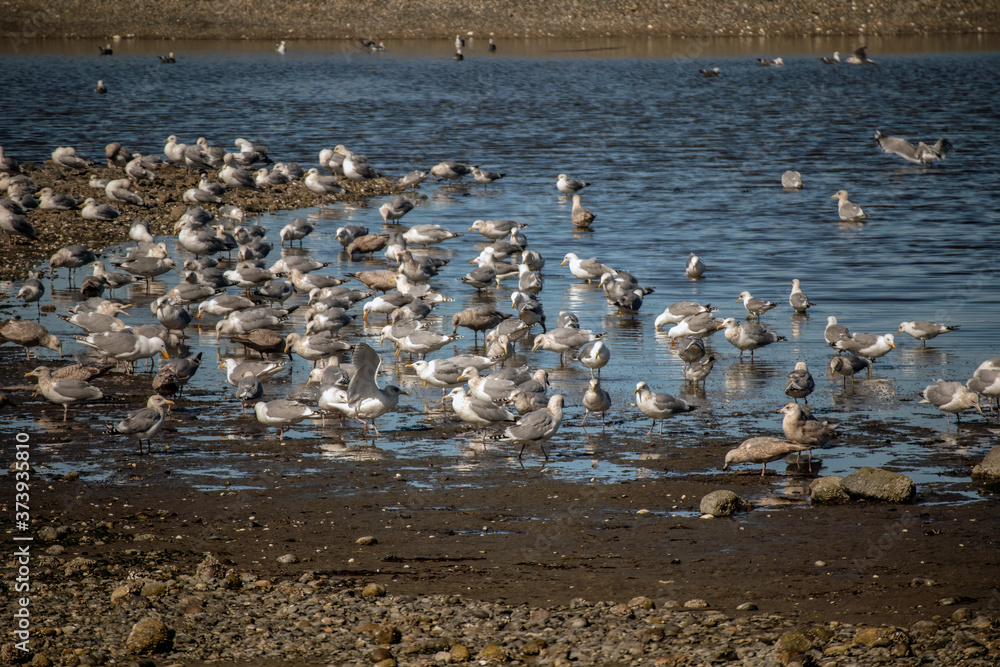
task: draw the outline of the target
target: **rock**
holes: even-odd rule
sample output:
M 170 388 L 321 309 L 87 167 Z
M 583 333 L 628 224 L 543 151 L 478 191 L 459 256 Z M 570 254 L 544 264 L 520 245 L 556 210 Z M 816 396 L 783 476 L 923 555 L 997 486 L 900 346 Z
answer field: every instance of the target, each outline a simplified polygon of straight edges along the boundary
M 755 603 L 749 602 L 739 604 L 736 608 L 737 611 L 754 611 L 759 609 Z
M 644 596 L 641 596 L 630 599 L 628 603 L 628 606 L 634 609 L 638 609 L 651 610 L 655 609 L 655 603 L 651 598 Z
M 951 620 L 955 622 L 964 622 L 969 621 L 972 617 L 972 611 L 965 607 L 960 607 L 951 614 Z
M 363 536 L 356 540 L 355 544 L 359 546 L 369 546 L 377 544 L 378 542 L 377 538 L 373 536 Z
M 279 564 L 285 564 L 283 565 L 293 564 L 299 562 L 298 557 L 293 554 L 289 553 L 281 556 L 276 559 Z
M 752 505 L 738 496 L 734 492 L 727 490 L 718 490 L 709 493 L 701 499 L 700 510 L 703 515 L 710 515 L 716 517 L 728 516 L 741 511 L 748 511 L 752 509 Z
M 809 651 L 813 646 L 813 642 L 804 634 L 800 632 L 789 631 L 780 636 L 775 645 L 778 661 L 782 664 L 786 664 L 794 657 Z
M 59 544 L 54 544 L 45 549 L 45 554 L 51 556 L 56 556 L 60 555 L 65 551 L 65 547 Z
M 451 647 L 449 652 L 451 656 L 452 661 L 457 662 L 466 662 L 470 660 L 471 654 L 468 648 L 462 644 L 456 644 Z
M 707 608 L 709 605 L 705 600 L 701 599 L 692 599 L 685 602 L 683 606 L 688 609 L 698 609 Z
M 382 645 L 394 644 L 399 642 L 401 638 L 401 632 L 394 626 L 386 624 L 376 627 L 374 634 L 375 643 Z
M 808 490 L 809 490 L 811 503 L 817 505 L 843 503 L 850 501 L 850 496 L 843 487 L 843 478 L 839 476 L 825 476 L 817 479 L 810 483 Z
M 110 599 L 113 604 L 119 604 L 125 601 L 132 593 L 128 585 L 122 585 L 115 588 L 112 592 Z
M 497 643 L 489 643 L 478 653 L 476 659 L 483 664 L 493 664 L 505 662 L 509 659 L 506 653 Z
M 37 531 L 36 535 L 39 540 L 46 541 L 54 541 L 57 537 L 57 532 L 55 528 L 51 526 L 43 526 Z
M 548 644 L 544 639 L 536 638 L 530 640 L 524 644 L 521 651 L 523 656 L 536 656 L 540 654 L 543 649 L 547 648 Z
M 361 593 L 363 597 L 381 597 L 386 595 L 386 588 L 382 584 L 372 583 L 365 586 Z
M 163 595 L 166 590 L 166 586 L 161 582 L 151 581 L 153 582 L 146 582 L 140 590 L 140 595 L 144 597 L 157 597 Z
M 380 663 L 387 660 L 393 659 L 391 654 L 389 650 L 381 647 L 374 649 L 370 657 L 370 658 L 373 663 Z
M 916 493 L 916 486 L 908 476 L 877 468 L 863 467 L 843 479 L 843 487 L 851 496 L 866 499 L 892 503 L 907 503 L 912 501 Z
M 154 653 L 170 651 L 172 643 L 170 630 L 164 622 L 157 618 L 148 616 L 135 623 L 126 641 L 126 648 L 135 653 Z
M 885 646 L 889 645 L 890 640 L 882 628 L 863 628 L 856 632 L 853 639 L 854 643 L 870 647 Z
M 993 480 L 1000 480 L 1000 444 L 992 448 L 986 455 L 981 463 L 974 466 L 971 477 L 974 479 Z
M 196 577 L 201 580 L 207 582 L 221 577 L 222 573 L 222 564 L 213 554 L 207 554 L 201 563 L 199 563 L 196 569 Z

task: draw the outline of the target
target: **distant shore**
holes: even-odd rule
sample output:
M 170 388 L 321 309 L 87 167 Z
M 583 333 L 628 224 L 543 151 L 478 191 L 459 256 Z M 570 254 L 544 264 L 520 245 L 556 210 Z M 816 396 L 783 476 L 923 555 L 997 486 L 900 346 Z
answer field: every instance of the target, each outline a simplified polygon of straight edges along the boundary
M 615 0 L 596 2 L 566 0 L 550 3 L 525 3 L 512 0 L 409 0 L 405 3 L 365 3 L 342 0 L 254 3 L 241 0 L 151 2 L 147 0 L 106 0 L 97 4 L 86 0 L 22 0 L 4 3 L 0 16 L 0 37 L 9 40 L 43 38 L 112 39 L 117 36 L 150 39 L 294 39 L 408 38 L 439 39 L 461 34 L 502 37 L 689 36 L 913 35 L 945 33 L 1000 33 L 1000 0 L 977 0 L 931 4 L 918 0 L 891 0 L 879 3 L 864 3 L 842 0 L 826 3 L 807 3 L 800 0 L 751 0 L 739 3 L 686 0 Z

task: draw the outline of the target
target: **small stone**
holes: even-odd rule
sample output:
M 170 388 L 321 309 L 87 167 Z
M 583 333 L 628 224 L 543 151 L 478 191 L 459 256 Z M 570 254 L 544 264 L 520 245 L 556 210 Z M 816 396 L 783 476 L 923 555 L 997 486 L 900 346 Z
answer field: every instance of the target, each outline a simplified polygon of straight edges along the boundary
M 208 554 L 196 568 L 196 577 L 203 581 L 208 581 L 219 578 L 222 574 L 222 567 L 220 561 L 211 554 Z
M 286 565 L 291 564 L 298 563 L 299 561 L 298 557 L 293 554 L 289 553 L 281 556 L 276 559 L 278 563 Z
M 372 583 L 365 586 L 362 592 L 362 597 L 381 597 L 386 595 L 386 588 L 382 584 Z
M 43 526 L 37 531 L 36 536 L 39 540 L 46 541 L 54 541 L 57 537 L 57 532 L 55 528 L 51 526 Z
M 824 567 L 827 565 L 825 561 L 819 560 L 818 560 L 813 564 L 817 567 Z
M 977 616 L 968 622 L 969 626 L 978 629 L 990 629 L 993 627 L 994 623 L 992 619 L 986 616 Z
M 644 596 L 641 596 L 630 599 L 628 603 L 628 606 L 634 609 L 638 609 L 651 610 L 655 609 L 655 603 L 651 598 Z
M 119 604 L 125 601 L 131 593 L 130 588 L 124 584 L 115 588 L 112 592 L 110 600 L 114 604 Z
M 358 538 L 355 542 L 356 545 L 361 546 L 369 546 L 377 544 L 378 542 L 377 538 L 373 536 L 364 536 Z
M 456 644 L 451 647 L 449 652 L 453 661 L 458 662 L 466 662 L 471 658 L 471 654 L 468 648 L 462 644 Z
M 718 490 L 709 493 L 701 499 L 700 506 L 700 512 L 704 515 L 710 515 L 716 517 L 729 516 L 738 512 L 751 510 L 753 505 L 741 498 L 733 492 L 728 490 Z
M 737 611 L 753 611 L 758 610 L 758 606 L 754 603 L 750 602 L 739 604 L 736 608 Z
M 951 620 L 955 622 L 966 622 L 972 618 L 972 611 L 969 609 L 964 607 L 960 607 L 953 612 L 951 616 Z
M 547 648 L 548 644 L 544 639 L 536 638 L 537 639 L 532 639 L 525 643 L 522 648 L 522 655 L 527 656 L 536 656 L 540 654 L 543 649 Z
M 126 648 L 135 653 L 149 653 L 166 652 L 171 649 L 171 632 L 164 622 L 154 617 L 146 617 L 134 624 L 126 641 Z
M 163 595 L 166 590 L 166 586 L 162 582 L 152 581 L 144 583 L 140 591 L 140 595 L 144 597 L 157 597 Z
M 56 556 L 60 555 L 65 552 L 65 547 L 58 544 L 54 544 L 45 549 L 45 553 L 50 556 Z
M 507 662 L 508 658 L 506 653 L 497 643 L 489 643 L 478 653 L 476 659 L 485 663 L 483 664 Z
M 981 463 L 973 467 L 972 474 L 972 479 L 993 480 L 1000 480 L 1000 444 L 992 448 L 986 455 Z
M 850 497 L 843 487 L 843 478 L 839 476 L 825 476 L 812 481 L 808 488 L 810 496 L 810 502 L 815 505 L 845 503 L 850 501 Z
M 705 600 L 701 599 L 690 599 L 683 604 L 684 608 L 693 609 L 699 609 L 708 607 L 709 605 Z
M 834 644 L 826 646 L 823 650 L 823 656 L 836 657 L 846 655 L 850 652 L 850 646 L 845 644 Z
M 913 633 L 932 635 L 939 631 L 940 626 L 936 622 L 927 620 L 922 620 L 914 623 L 909 630 Z
M 813 647 L 813 643 L 804 633 L 791 631 L 781 635 L 775 645 L 779 658 L 782 663 L 786 663 L 793 657 L 809 651 Z
M 374 649 L 370 657 L 370 658 L 373 663 L 378 663 L 387 660 L 392 659 L 392 655 L 389 650 L 381 647 Z
M 401 633 L 395 626 L 389 625 L 381 625 L 376 628 L 374 634 L 374 639 L 377 644 L 385 645 L 398 643 L 401 638 Z
M 881 628 L 862 628 L 855 633 L 853 640 L 856 644 L 860 644 L 870 647 L 885 646 L 890 643 L 888 638 Z

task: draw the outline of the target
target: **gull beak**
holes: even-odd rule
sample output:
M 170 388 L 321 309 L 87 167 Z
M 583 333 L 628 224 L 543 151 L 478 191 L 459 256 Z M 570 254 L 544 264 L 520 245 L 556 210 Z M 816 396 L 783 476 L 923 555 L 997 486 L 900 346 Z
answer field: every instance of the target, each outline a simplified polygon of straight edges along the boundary
M 830 197 L 832 198 L 838 198 L 838 196 L 839 195 L 835 194 Z
M 716 330 L 720 330 L 725 328 L 725 325 L 719 325 Z
M 170 359 L 170 357 L 167 351 L 165 350 L 162 351 L 163 356 L 167 359 Z
M 175 402 L 170 400 L 165 400 L 164 403 L 168 405 L 175 405 Z

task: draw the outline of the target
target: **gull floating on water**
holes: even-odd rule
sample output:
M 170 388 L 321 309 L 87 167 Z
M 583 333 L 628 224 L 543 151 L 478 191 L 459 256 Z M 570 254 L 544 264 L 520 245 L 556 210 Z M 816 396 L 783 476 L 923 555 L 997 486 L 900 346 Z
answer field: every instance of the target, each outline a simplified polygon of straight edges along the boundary
M 285 54 L 286 52 L 286 42 L 283 40 L 277 44 L 275 51 L 280 54 Z
M 781 67 L 785 64 L 781 57 L 774 58 L 776 59 L 757 58 L 758 63 L 763 66 L 776 67 Z
M 572 203 L 571 222 L 576 228 L 587 229 L 592 224 L 596 217 L 590 210 L 583 207 L 581 203 L 581 199 L 579 194 L 572 194 Z
M 706 269 L 705 265 L 702 259 L 693 253 L 690 253 L 686 263 L 685 272 L 685 276 L 689 279 L 696 280 L 702 277 Z
M 837 65 L 841 64 L 840 53 L 835 51 L 832 56 L 827 56 L 821 57 L 821 61 L 825 64 L 832 65 Z
M 782 173 L 781 182 L 784 189 L 801 189 L 803 186 L 800 173 L 792 170 L 788 170 Z
M 876 62 L 868 58 L 866 51 L 867 47 L 864 45 L 857 48 L 852 55 L 848 56 L 846 63 L 854 65 L 867 65 L 876 64 Z
M 887 136 L 876 130 L 874 134 L 874 140 L 884 152 L 897 155 L 911 162 L 925 165 L 929 162 L 945 158 L 946 153 L 952 149 L 952 145 L 948 140 L 943 138 L 930 145 L 920 142 L 915 146 L 901 137 Z
M 98 80 L 93 91 L 98 94 L 107 94 L 107 88 L 103 81 L 104 80 Z
M 862 220 L 868 217 L 862 208 L 848 199 L 848 192 L 845 190 L 840 190 L 830 197 L 838 200 L 838 211 L 840 219 L 846 221 L 853 221 Z
M 718 77 L 720 76 L 721 71 L 719 67 L 715 67 L 710 69 L 699 69 L 699 72 L 702 76 L 707 78 Z

